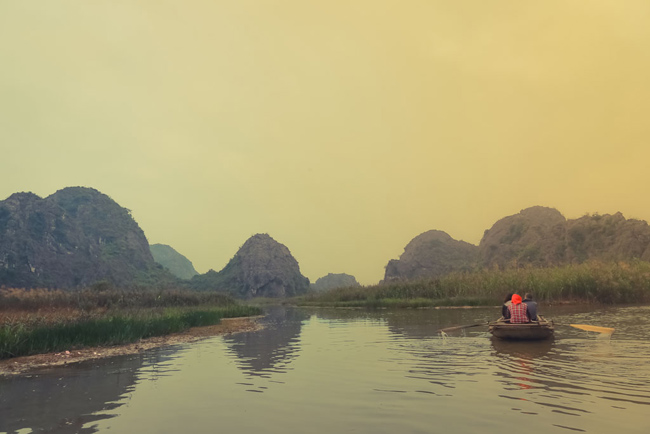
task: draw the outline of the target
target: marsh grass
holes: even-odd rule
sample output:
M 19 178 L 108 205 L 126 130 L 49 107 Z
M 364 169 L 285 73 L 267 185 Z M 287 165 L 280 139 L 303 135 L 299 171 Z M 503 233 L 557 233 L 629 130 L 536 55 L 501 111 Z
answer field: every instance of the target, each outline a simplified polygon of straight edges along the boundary
M 533 293 L 538 301 L 549 303 L 560 302 L 613 303 L 650 302 L 650 262 L 634 261 L 629 263 L 620 262 L 612 263 L 593 262 L 549 268 L 486 269 L 473 272 L 453 273 L 438 279 L 386 283 L 381 285 L 347 288 L 339 288 L 322 293 L 313 293 L 295 300 L 297 305 L 312 306 L 359 307 L 415 307 L 500 305 L 506 293 Z
M 100 290 L 88 288 L 80 290 L 66 290 L 1 288 L 0 293 L 0 311 L 38 311 L 52 309 L 75 309 L 85 311 L 91 311 L 99 309 L 117 309 L 179 307 L 207 305 L 229 306 L 238 303 L 231 296 L 216 292 L 203 292 L 187 290 L 128 290 L 114 289 Z
M 231 297 L 223 294 L 180 290 L 156 290 L 134 291 L 110 289 L 106 290 L 87 289 L 76 291 L 37 289 L 0 289 L 0 359 L 24 355 L 75 349 L 91 346 L 103 346 L 134 342 L 147 337 L 160 336 L 185 330 L 192 327 L 218 324 L 222 318 L 257 315 L 261 313 L 261 308 L 241 305 Z
M 208 306 L 196 307 L 148 309 L 108 313 L 104 315 L 93 315 L 72 320 L 62 316 L 59 321 L 44 324 L 25 321 L 6 321 L 0 324 L 0 359 L 26 355 L 76 349 L 85 347 L 113 345 L 134 342 L 144 338 L 160 336 L 183 331 L 195 327 L 218 324 L 222 318 L 230 318 L 257 315 L 262 312 L 258 307 L 233 305 L 225 307 L 212 307 Z

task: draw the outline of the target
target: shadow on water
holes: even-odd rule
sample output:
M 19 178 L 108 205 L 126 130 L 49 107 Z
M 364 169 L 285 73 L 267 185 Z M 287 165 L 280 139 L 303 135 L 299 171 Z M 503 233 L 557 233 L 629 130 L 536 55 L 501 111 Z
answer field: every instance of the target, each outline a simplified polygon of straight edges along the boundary
M 91 433 L 96 431 L 92 426 L 84 428 L 87 424 L 111 417 L 106 415 L 97 415 L 96 413 L 117 408 L 125 404 L 123 398 L 133 391 L 143 365 L 148 365 L 152 371 L 169 356 L 162 353 L 145 353 L 132 356 L 118 357 L 106 360 L 84 362 L 66 367 L 59 367 L 45 370 L 29 375 L 0 379 L 0 432 L 12 434 L 28 428 L 33 432 L 62 433 Z
M 310 317 L 304 311 L 275 306 L 266 309 L 265 316 L 261 322 L 264 328 L 256 332 L 236 334 L 224 337 L 224 341 L 232 353 L 236 355 L 236 363 L 239 368 L 250 375 L 266 377 L 273 373 L 282 373 L 290 369 L 289 364 L 299 355 L 299 341 L 302 325 Z

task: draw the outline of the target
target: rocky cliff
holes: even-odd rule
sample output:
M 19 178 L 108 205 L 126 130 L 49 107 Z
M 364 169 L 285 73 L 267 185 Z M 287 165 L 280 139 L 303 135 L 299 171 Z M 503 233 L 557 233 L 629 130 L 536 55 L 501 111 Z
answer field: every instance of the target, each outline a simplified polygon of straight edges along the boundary
M 263 296 L 264 297 L 288 297 L 305 293 L 309 287 L 309 280 L 300 273 L 299 265 L 286 246 L 277 242 L 267 234 L 256 234 L 247 240 L 225 267 L 218 273 L 212 270 L 205 274 L 193 277 L 190 283 L 191 287 L 202 290 L 217 290 L 226 291 L 236 296 L 247 298 Z
M 170 246 L 162 244 L 154 244 L 150 246 L 150 250 L 153 256 L 154 260 L 168 270 L 178 278 L 187 280 L 199 274 L 195 269 L 191 261 Z
M 127 209 L 123 208 L 107 196 L 91 188 L 71 187 L 59 191 L 43 199 L 32 193 L 16 193 L 0 203 L 0 286 L 15 287 L 49 287 L 68 288 L 86 286 L 101 280 L 107 280 L 118 286 L 129 286 L 141 279 L 146 280 L 162 271 L 153 260 L 146 237 Z
M 318 291 L 323 291 L 336 288 L 347 287 L 356 287 L 360 286 L 355 277 L 351 275 L 343 273 L 336 274 L 332 273 L 328 273 L 327 275 L 322 277 L 318 279 L 311 285 L 311 289 Z
M 469 243 L 456 240 L 443 231 L 432 230 L 416 236 L 405 248 L 403 253 L 398 260 L 392 260 L 387 263 L 384 281 L 403 280 L 409 280 L 421 278 L 438 277 L 454 271 L 468 271 L 474 268 L 477 262 L 478 247 Z

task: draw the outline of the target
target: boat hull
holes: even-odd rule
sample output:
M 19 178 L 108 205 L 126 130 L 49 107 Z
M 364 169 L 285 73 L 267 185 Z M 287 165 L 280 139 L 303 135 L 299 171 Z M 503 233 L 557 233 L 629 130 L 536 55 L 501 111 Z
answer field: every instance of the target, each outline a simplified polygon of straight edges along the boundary
M 489 324 L 489 332 L 496 338 L 507 340 L 542 340 L 551 338 L 554 333 L 553 323 L 541 318 L 539 321 L 521 324 L 513 324 L 500 320 Z

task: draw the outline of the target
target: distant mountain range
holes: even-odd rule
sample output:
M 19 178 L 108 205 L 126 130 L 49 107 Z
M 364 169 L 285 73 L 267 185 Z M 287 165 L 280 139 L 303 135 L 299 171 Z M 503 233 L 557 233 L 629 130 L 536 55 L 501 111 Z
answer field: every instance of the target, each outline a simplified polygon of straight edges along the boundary
M 386 267 L 384 282 L 433 277 L 438 277 L 453 271 L 467 271 L 483 267 L 496 267 L 505 268 L 525 266 L 544 267 L 583 262 L 587 260 L 624 261 L 636 259 L 650 261 L 650 228 L 645 221 L 624 218 L 621 213 L 610 215 L 586 215 L 577 219 L 567 220 L 557 209 L 536 206 L 522 210 L 517 214 L 502 218 L 486 231 L 478 246 L 455 240 L 442 231 L 428 231 L 414 238 L 406 247 L 399 259 L 389 261 Z
M 127 209 L 120 206 L 108 196 L 92 188 L 68 187 L 43 199 L 32 193 L 16 193 L 0 203 L 0 287 L 32 288 L 36 287 L 69 288 L 87 287 L 99 282 L 106 282 L 117 287 L 170 286 L 223 291 L 241 297 L 263 296 L 272 297 L 292 296 L 306 292 L 310 281 L 300 273 L 299 266 L 287 247 L 275 241 L 268 234 L 257 234 L 248 239 L 223 270 L 199 275 L 189 260 L 169 246 L 160 244 L 149 245 L 144 234 Z
M 37 287 L 68 288 L 87 287 L 99 282 L 107 282 L 117 287 L 169 286 L 222 291 L 241 297 L 287 297 L 305 293 L 310 287 L 309 280 L 301 274 L 299 265 L 287 247 L 265 234 L 255 234 L 247 240 L 222 270 L 198 274 L 190 261 L 169 246 L 158 244 L 150 246 L 144 234 L 129 212 L 106 195 L 91 188 L 69 186 L 43 199 L 32 193 L 16 193 L 0 202 L 0 286 L 31 288 Z M 400 258 L 388 261 L 383 282 L 438 277 L 456 271 L 469 271 L 485 267 L 504 268 L 526 266 L 544 267 L 595 260 L 609 261 L 650 260 L 650 228 L 645 221 L 626 219 L 619 213 L 612 215 L 588 215 L 568 221 L 557 209 L 542 207 L 532 207 L 497 221 L 484 235 L 478 246 L 454 239 L 444 232 L 432 230 L 419 235 L 409 242 Z M 312 284 L 315 290 L 358 285 L 354 276 L 330 273 Z

